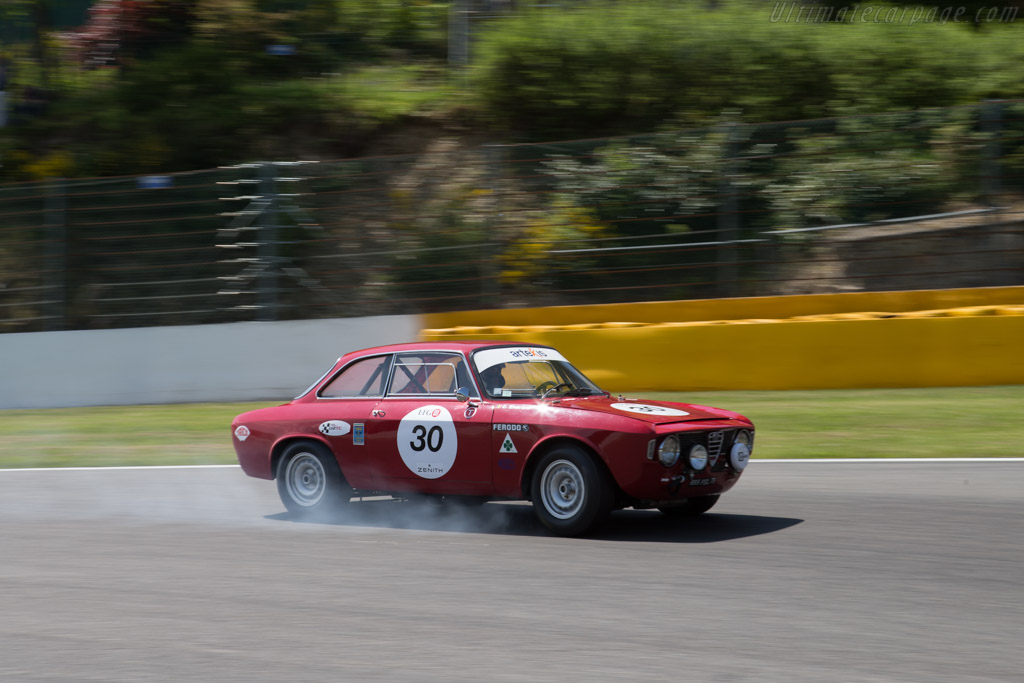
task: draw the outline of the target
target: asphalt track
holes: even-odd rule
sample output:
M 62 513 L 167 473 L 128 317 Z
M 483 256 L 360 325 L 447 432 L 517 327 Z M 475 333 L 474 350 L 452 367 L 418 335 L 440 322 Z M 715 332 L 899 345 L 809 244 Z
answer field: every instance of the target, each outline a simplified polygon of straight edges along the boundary
M 50 471 L 0 471 L 0 682 L 25 681 L 499 681 L 924 682 L 1021 681 L 1024 668 L 1024 463 L 753 463 L 738 487 L 704 518 L 680 526 L 654 512 L 621 511 L 601 534 L 581 540 L 546 535 L 524 504 L 489 504 L 477 510 L 434 510 L 381 501 L 363 501 L 350 516 L 332 523 L 297 523 L 284 516 L 272 483 L 247 479 L 236 469 Z

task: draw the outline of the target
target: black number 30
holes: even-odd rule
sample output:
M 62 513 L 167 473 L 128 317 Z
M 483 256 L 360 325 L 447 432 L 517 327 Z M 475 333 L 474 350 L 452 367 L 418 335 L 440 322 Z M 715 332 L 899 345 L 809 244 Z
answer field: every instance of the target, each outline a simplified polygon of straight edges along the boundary
M 417 438 L 410 442 L 410 447 L 415 451 L 419 452 L 426 448 L 433 452 L 439 451 L 443 443 L 443 429 L 439 426 L 433 426 L 428 431 L 426 427 L 422 425 L 417 425 L 412 429 Z

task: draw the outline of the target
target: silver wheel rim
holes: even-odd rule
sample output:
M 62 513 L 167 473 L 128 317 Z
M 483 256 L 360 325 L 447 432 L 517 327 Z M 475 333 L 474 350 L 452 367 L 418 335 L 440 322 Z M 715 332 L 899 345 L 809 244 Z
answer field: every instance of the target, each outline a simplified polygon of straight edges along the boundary
M 287 464 L 284 476 L 286 489 L 290 498 L 297 504 L 304 507 L 310 507 L 315 505 L 323 498 L 326 488 L 326 475 L 322 464 L 319 459 L 312 454 L 303 452 L 296 455 Z
M 578 514 L 583 505 L 586 495 L 585 485 L 582 473 L 576 465 L 567 460 L 556 460 L 547 466 L 542 475 L 540 486 L 540 492 L 543 505 L 547 512 L 557 519 L 564 520 L 569 519 Z

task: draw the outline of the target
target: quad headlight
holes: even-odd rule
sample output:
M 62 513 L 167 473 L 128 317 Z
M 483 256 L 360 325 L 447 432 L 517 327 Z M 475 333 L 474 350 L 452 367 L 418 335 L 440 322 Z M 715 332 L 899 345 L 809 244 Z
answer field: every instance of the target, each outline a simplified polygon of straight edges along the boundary
M 706 467 L 708 459 L 708 451 L 703 445 L 697 444 L 692 447 L 689 452 L 689 458 L 690 466 L 695 470 L 702 470 Z
M 730 452 L 730 463 L 735 471 L 742 471 L 748 464 L 752 448 L 752 434 L 746 430 L 740 430 L 737 434 Z
M 658 449 L 658 454 L 661 464 L 666 467 L 671 467 L 677 463 L 681 454 L 679 439 L 674 435 L 669 435 L 661 444 Z

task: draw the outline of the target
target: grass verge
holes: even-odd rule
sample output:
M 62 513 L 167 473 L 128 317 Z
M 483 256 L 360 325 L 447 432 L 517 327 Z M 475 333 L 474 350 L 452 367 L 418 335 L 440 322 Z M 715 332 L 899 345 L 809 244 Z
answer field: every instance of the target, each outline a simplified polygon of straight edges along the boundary
M 683 401 L 727 408 L 742 413 L 754 421 L 757 430 L 754 457 L 769 458 L 1006 457 L 1021 456 L 1024 436 L 1024 386 L 951 388 L 689 393 Z M 651 394 L 652 398 L 672 397 L 679 401 L 683 394 Z
M 233 451 L 229 425 L 234 416 L 246 410 L 273 404 L 262 403 L 158 405 L 0 411 L 0 468 L 90 466 L 215 464 L 227 464 L 237 462 Z
M 720 406 L 744 413 L 753 420 L 758 430 L 754 458 L 939 457 L 1020 457 L 1024 434 L 1024 386 L 996 387 L 776 392 L 651 393 L 644 397 Z M 233 416 L 246 410 L 272 404 L 265 403 L 203 404 L 0 411 L 0 468 L 139 465 L 226 464 L 236 462 L 228 427 Z

